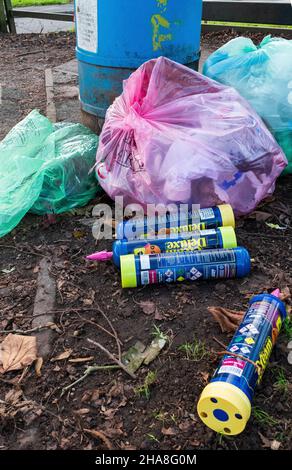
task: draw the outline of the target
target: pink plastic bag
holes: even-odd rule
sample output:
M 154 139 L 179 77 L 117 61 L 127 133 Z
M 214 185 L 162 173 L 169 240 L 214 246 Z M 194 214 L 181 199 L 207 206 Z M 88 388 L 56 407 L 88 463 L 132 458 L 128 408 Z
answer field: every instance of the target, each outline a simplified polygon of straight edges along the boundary
M 139 203 L 146 209 L 146 204 L 190 203 L 207 207 L 222 203 L 230 203 L 237 214 L 245 214 L 253 210 L 261 200 L 274 191 L 275 181 L 287 165 L 286 157 L 261 120 L 246 101 L 232 88 L 224 86 L 166 58 L 162 57 L 144 64 L 125 81 L 123 93 L 108 110 L 97 155 L 97 174 L 101 185 L 111 197 L 124 196 L 124 204 Z

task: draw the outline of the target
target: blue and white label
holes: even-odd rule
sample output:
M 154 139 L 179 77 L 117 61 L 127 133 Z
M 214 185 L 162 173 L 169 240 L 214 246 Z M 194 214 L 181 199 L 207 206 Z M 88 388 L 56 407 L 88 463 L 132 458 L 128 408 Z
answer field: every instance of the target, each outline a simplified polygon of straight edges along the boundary
M 77 33 L 77 37 L 78 47 L 86 51 L 94 53 L 98 52 L 98 0 L 76 0 L 76 15 Z

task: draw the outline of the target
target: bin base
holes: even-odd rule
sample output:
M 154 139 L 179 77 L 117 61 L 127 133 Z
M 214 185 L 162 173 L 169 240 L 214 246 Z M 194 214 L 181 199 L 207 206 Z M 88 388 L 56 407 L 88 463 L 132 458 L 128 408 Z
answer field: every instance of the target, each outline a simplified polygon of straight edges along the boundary
M 100 135 L 102 130 L 103 125 L 105 120 L 104 118 L 100 118 L 97 116 L 93 114 L 91 114 L 85 111 L 81 108 L 81 120 L 82 124 L 94 132 L 95 134 Z

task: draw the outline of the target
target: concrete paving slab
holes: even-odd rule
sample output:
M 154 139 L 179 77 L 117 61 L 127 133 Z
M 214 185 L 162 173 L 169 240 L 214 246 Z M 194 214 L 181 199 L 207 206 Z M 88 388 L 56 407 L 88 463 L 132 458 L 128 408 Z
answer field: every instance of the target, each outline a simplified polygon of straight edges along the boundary
M 73 22 L 68 22 L 52 20 L 41 19 L 31 18 L 15 18 L 16 29 L 18 34 L 37 33 L 62 32 L 60 31 L 72 31 L 74 27 Z M 30 7 L 15 8 L 14 10 L 19 11 L 48 12 L 53 13 L 71 13 L 75 10 L 73 4 L 69 4 L 67 5 L 53 5 Z
M 77 76 L 78 76 L 78 63 L 76 59 L 71 60 L 59 66 L 54 68 L 55 73 L 56 72 L 59 72 L 70 75 Z

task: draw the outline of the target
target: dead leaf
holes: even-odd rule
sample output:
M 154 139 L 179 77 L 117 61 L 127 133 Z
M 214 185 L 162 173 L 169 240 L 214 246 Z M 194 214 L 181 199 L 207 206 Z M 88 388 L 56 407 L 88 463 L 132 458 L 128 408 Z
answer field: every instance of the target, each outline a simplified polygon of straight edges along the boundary
M 219 324 L 223 333 L 228 332 L 235 332 L 238 327 L 242 321 L 245 314 L 245 312 L 232 310 L 221 307 L 208 307 L 208 311 L 211 313 L 213 317 Z
M 63 437 L 62 437 L 60 441 L 60 448 L 63 450 L 67 450 L 69 448 L 70 444 L 70 439 Z
M 5 397 L 5 401 L 6 403 L 14 405 L 19 402 L 19 401 L 23 394 L 22 390 L 18 389 L 11 389 L 10 391 L 6 393 Z
M 200 375 L 202 376 L 203 380 L 206 385 L 209 383 L 209 378 L 210 374 L 207 372 L 202 372 L 201 370 Z
M 80 239 L 85 238 L 87 234 L 86 233 L 85 231 L 81 230 L 74 230 L 73 235 L 75 239 Z
M 263 435 L 259 432 L 258 433 L 262 442 L 264 448 L 270 448 L 270 440 Z
M 179 427 L 180 431 L 184 432 L 188 432 L 190 429 L 194 427 L 194 425 L 192 421 L 191 420 L 187 420 L 185 421 L 181 423 L 180 423 L 178 427 Z
M 189 442 L 192 446 L 197 447 L 201 445 L 201 442 L 195 439 L 196 440 L 190 440 Z
M 279 450 L 280 446 L 281 446 L 281 442 L 277 441 L 278 440 L 273 440 L 271 443 L 271 450 Z
M 83 299 L 83 302 L 84 306 L 92 306 L 94 302 L 94 300 L 90 299 Z
M 104 434 L 109 438 L 117 438 L 126 434 L 124 433 L 123 428 L 123 421 L 118 421 L 120 422 L 113 422 L 115 423 L 110 422 L 108 425 L 108 427 L 104 430 Z
M 86 429 L 83 431 L 89 434 L 93 437 L 100 440 L 105 444 L 109 451 L 114 449 L 111 443 L 108 438 L 107 438 L 103 432 L 94 430 Z
M 167 428 L 163 427 L 161 430 L 161 433 L 166 436 L 173 436 L 177 434 L 177 431 L 173 428 Z
M 69 358 L 71 355 L 73 351 L 74 350 L 71 349 L 67 350 L 60 354 L 54 358 L 51 359 L 51 362 L 55 362 L 64 360 Z
M 284 287 L 286 288 L 281 289 L 281 292 L 280 297 L 282 301 L 285 301 L 290 299 L 291 298 L 291 294 L 290 290 L 288 286 Z
M 164 320 L 164 318 L 161 314 L 157 308 L 156 309 L 154 318 L 156 321 L 160 321 Z
M 128 451 L 134 451 L 138 449 L 134 446 L 126 443 L 125 445 L 122 441 L 120 444 L 120 448 L 123 450 Z
M 91 357 L 79 358 L 69 359 L 68 363 L 78 363 L 76 364 L 81 363 L 89 362 L 93 360 L 94 360 L 94 356 L 89 356 Z
M 123 384 L 119 382 L 115 382 L 107 394 L 110 398 L 116 398 L 124 395 L 124 388 Z
M 276 440 L 271 441 L 271 440 L 266 437 L 259 432 L 258 433 L 259 435 L 263 444 L 264 449 L 265 448 L 268 448 L 272 450 L 279 450 L 280 446 L 281 446 L 281 442 L 280 442 Z
M 154 302 L 150 301 L 143 301 L 138 304 L 141 308 L 144 314 L 149 315 L 151 315 L 155 313 L 156 311 L 156 306 Z
M 35 370 L 37 377 L 41 377 L 42 373 L 41 375 L 41 371 L 43 364 L 43 359 L 44 358 L 41 357 L 37 358 L 35 365 Z
M 272 217 L 272 214 L 266 212 L 260 211 L 255 211 L 247 217 L 250 219 L 254 219 L 259 222 L 265 222 L 270 218 Z
M 90 413 L 90 409 L 86 408 L 82 408 L 84 409 L 75 410 L 74 413 L 80 416 L 83 416 Z
M 10 333 L 3 341 L 0 347 L 0 373 L 23 369 L 23 368 L 32 364 L 35 360 L 37 356 L 37 350 L 36 337 L 16 335 Z

